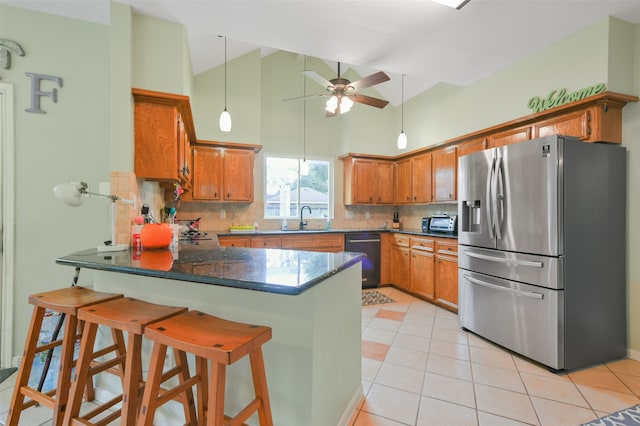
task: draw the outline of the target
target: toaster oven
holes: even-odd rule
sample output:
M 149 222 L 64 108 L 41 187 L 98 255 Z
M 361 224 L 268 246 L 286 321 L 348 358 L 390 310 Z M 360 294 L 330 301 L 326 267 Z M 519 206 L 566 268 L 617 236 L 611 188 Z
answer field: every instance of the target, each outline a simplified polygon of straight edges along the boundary
M 439 215 L 432 215 L 430 218 L 428 228 L 429 232 L 457 233 L 457 215 L 437 214 Z M 423 222 L 423 228 L 424 226 L 424 220 Z

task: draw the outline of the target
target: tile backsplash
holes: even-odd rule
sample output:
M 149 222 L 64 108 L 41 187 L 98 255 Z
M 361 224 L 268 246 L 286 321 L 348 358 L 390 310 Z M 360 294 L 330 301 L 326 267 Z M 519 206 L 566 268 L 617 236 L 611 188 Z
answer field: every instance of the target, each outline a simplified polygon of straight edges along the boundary
M 360 229 L 391 228 L 394 211 L 399 211 L 401 229 L 420 230 L 422 217 L 440 213 L 457 214 L 457 203 L 438 204 L 387 206 L 345 206 L 340 203 L 334 204 L 334 216 L 331 220 L 332 229 Z M 259 230 L 278 230 L 281 226 L 281 219 L 264 219 L 264 203 L 256 201 L 250 204 L 185 202 L 170 205 L 177 208 L 177 220 L 189 220 L 201 218 L 199 230 L 210 232 L 227 232 L 232 225 L 250 225 L 257 224 Z M 111 187 L 114 194 L 123 198 L 136 200 L 135 206 L 119 205 L 116 214 L 116 243 L 130 243 L 131 224 L 134 217 L 138 215 L 143 204 L 147 204 L 154 218 L 160 222 L 163 218 L 161 212 L 165 206 L 164 189 L 157 183 L 137 179 L 132 172 L 111 172 Z M 307 219 L 307 229 L 324 229 L 326 224 L 325 219 Z M 298 229 L 297 219 L 293 218 L 288 220 L 290 229 Z

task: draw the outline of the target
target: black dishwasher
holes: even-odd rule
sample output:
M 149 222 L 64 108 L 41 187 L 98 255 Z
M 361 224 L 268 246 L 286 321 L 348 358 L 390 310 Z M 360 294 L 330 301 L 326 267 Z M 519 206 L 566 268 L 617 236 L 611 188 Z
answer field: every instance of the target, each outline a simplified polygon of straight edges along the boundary
M 367 257 L 362 262 L 362 288 L 369 288 L 378 287 L 380 283 L 380 233 L 374 232 L 347 232 L 345 235 L 345 251 L 352 252 L 358 252 L 365 253 Z

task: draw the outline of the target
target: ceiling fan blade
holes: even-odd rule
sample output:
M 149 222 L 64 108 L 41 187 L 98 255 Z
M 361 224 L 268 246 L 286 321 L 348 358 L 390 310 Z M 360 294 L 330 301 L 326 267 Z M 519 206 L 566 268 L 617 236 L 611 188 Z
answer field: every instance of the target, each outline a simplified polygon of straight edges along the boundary
M 291 101 L 296 100 L 307 99 L 315 97 L 325 97 L 330 95 L 328 94 L 310 94 L 310 95 L 294 97 L 290 98 L 283 99 L 283 101 Z
M 358 80 L 351 83 L 348 85 L 353 87 L 355 91 L 361 90 L 368 87 L 390 80 L 390 77 L 384 72 L 380 71 Z
M 384 108 L 389 102 L 385 100 L 364 95 L 360 94 L 353 94 L 349 96 L 353 101 L 375 107 L 380 108 Z
M 334 117 L 338 114 L 336 110 L 336 112 L 332 112 L 326 111 L 325 116 L 326 117 Z
M 303 74 L 308 77 L 312 79 L 318 83 L 326 89 L 333 88 L 334 86 L 330 81 L 321 76 L 315 71 L 311 70 L 306 70 L 308 71 L 303 71 Z

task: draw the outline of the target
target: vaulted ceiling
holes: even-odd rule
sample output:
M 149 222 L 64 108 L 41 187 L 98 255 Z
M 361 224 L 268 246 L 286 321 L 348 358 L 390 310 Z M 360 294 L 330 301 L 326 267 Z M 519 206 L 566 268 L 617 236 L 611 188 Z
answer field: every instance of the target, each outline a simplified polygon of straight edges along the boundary
M 610 15 L 634 23 L 640 23 L 640 0 L 549 0 L 471 0 L 459 11 L 428 0 L 118 0 L 128 5 L 137 13 L 183 24 L 187 29 L 194 74 L 198 74 L 222 63 L 224 56 L 223 34 L 228 40 L 228 59 L 233 58 L 260 47 L 265 55 L 276 49 L 325 59 L 334 70 L 337 60 L 343 63 L 342 70 L 351 65 L 362 76 L 382 70 L 391 76 L 391 80 L 375 87 L 379 93 L 394 105 L 399 105 L 401 96 L 400 75 L 405 74 L 405 100 L 440 82 L 467 86 Z M 2 3 L 100 23 L 109 23 L 109 0 L 0 0 Z

